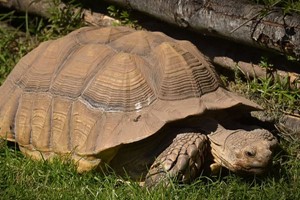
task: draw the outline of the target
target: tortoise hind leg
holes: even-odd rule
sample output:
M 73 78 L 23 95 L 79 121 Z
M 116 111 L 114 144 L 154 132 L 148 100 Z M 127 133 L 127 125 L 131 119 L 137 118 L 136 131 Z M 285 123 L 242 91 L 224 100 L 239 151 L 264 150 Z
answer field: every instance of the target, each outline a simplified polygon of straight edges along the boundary
M 206 136 L 199 133 L 188 132 L 184 133 L 178 134 L 169 147 L 166 149 L 159 155 L 150 168 L 146 176 L 145 183 L 145 187 L 151 187 L 161 183 L 169 185 L 170 181 L 175 180 L 185 183 L 190 181 L 196 178 L 201 172 L 204 166 L 203 164 L 206 153 L 208 144 L 207 143 L 208 140 Z

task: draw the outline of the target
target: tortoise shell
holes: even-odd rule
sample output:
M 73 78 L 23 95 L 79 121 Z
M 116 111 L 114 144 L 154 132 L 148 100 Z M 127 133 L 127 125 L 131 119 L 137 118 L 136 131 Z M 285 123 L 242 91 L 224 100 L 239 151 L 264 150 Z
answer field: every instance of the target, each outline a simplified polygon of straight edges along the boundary
M 126 27 L 109 27 L 105 28 L 85 27 L 73 32 L 66 36 L 56 40 L 44 42 L 20 60 L 0 89 L 0 136 L 17 143 L 22 147 L 29 150 L 37 150 L 41 152 L 52 152 L 56 154 L 71 153 L 78 155 L 95 155 L 112 148 L 144 139 L 154 134 L 167 123 L 194 115 L 198 115 L 210 110 L 218 110 L 240 105 L 255 109 L 260 107 L 246 99 L 236 95 L 224 89 L 216 72 L 204 56 L 189 41 L 181 41 L 173 39 L 160 32 L 137 31 Z

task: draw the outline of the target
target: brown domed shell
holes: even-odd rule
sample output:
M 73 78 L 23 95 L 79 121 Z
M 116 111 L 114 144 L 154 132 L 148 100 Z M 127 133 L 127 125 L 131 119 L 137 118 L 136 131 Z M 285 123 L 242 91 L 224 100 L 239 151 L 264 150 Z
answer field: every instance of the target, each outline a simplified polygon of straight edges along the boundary
M 21 59 L 0 89 L 0 136 L 19 143 L 22 147 L 32 150 L 38 150 L 43 152 L 66 153 L 73 152 L 78 155 L 94 155 L 104 150 L 143 139 L 155 133 L 168 122 L 184 118 L 191 115 L 199 114 L 211 109 L 215 110 L 222 109 L 242 104 L 249 107 L 257 108 L 257 105 L 222 88 L 218 76 L 202 54 L 189 42 L 176 40 L 158 32 L 137 31 L 126 27 L 114 27 L 104 28 L 86 27 L 73 32 L 65 37 L 56 40 L 45 42 Z

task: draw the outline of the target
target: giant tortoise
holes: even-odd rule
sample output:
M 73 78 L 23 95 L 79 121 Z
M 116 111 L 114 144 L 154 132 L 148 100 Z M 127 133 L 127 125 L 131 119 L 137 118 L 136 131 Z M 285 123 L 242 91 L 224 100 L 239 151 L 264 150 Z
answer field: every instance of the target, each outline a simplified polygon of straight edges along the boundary
M 19 61 L 0 89 L 0 137 L 9 141 L 16 142 L 24 154 L 35 159 L 50 159 L 56 156 L 69 155 L 75 162 L 80 172 L 94 169 L 103 170 L 108 167 L 121 175 L 127 175 L 133 179 L 145 180 L 146 184 L 151 186 L 160 182 L 167 182 L 171 177 L 181 182 L 188 182 L 199 176 L 206 166 L 216 169 L 222 166 L 234 172 L 261 174 L 268 167 L 272 159 L 272 152 L 277 143 L 276 139 L 270 132 L 255 125 L 241 125 L 239 118 L 250 111 L 262 109 L 259 105 L 251 101 L 225 89 L 211 64 L 190 42 L 173 39 L 160 32 L 137 31 L 126 27 L 108 27 L 104 28 L 84 27 L 56 40 L 44 42 Z

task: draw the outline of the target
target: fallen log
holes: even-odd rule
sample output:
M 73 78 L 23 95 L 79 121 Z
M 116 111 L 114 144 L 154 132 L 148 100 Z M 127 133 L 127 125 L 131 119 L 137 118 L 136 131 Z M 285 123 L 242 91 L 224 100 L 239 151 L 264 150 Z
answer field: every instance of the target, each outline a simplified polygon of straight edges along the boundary
M 273 50 L 300 58 L 300 15 L 295 13 L 285 14 L 283 10 L 275 7 L 268 9 L 261 5 L 256 4 L 246 0 L 230 0 L 226 1 L 212 0 L 201 1 L 187 0 L 154 0 L 150 1 L 140 0 L 104 0 L 112 4 L 117 4 L 146 13 L 159 19 L 175 25 L 206 34 L 220 37 L 237 42 L 241 42 L 249 45 L 261 47 Z M 26 11 L 46 17 L 49 17 L 49 9 L 51 6 L 51 1 L 45 0 L 0 0 L 0 6 L 17 9 L 17 10 Z M 88 10 L 83 10 L 86 20 L 93 19 L 92 23 L 111 23 L 111 19 L 103 20 L 104 16 L 98 13 L 93 13 L 93 17 Z M 102 1 L 92 1 L 93 7 L 101 6 Z M 64 6 L 62 3 L 60 6 Z
M 105 0 L 108 2 L 124 6 L 146 13 L 163 21 L 183 27 L 209 35 L 221 37 L 226 39 L 251 45 L 270 49 L 300 58 L 300 15 L 295 13 L 285 14 L 283 10 L 278 8 L 273 8 L 269 10 L 265 7 L 246 0 L 230 0 L 226 1 L 214 0 L 199 1 L 191 0 L 154 0 L 150 1 L 142 0 Z
M 250 78 L 272 78 L 275 80 L 277 77 L 281 80 L 288 78 L 290 83 L 290 87 L 300 89 L 300 79 L 299 74 L 298 74 L 294 72 L 288 72 L 276 69 L 267 69 L 263 68 L 258 64 L 251 63 L 242 61 L 238 61 L 236 62 L 232 59 L 228 57 L 222 56 L 217 56 L 213 58 L 212 62 L 217 65 L 222 67 L 233 71 L 237 70 L 241 72 L 245 77 Z
M 28 12 L 45 18 L 49 18 L 51 15 L 51 9 L 55 6 L 61 9 L 63 9 L 67 5 L 63 3 L 62 2 L 56 5 L 53 1 L 47 0 L 0 0 L 0 6 L 24 12 Z M 106 15 L 100 13 L 92 12 L 91 10 L 75 8 L 75 12 L 80 11 L 82 15 L 83 20 L 88 24 L 90 24 L 100 26 L 106 26 L 111 25 L 114 23 L 118 21 Z
M 47 18 L 50 16 L 49 9 L 50 9 L 52 5 L 50 2 L 51 1 L 43 0 L 0 0 L 0 6 L 18 10 L 18 11 L 27 12 L 41 16 Z

